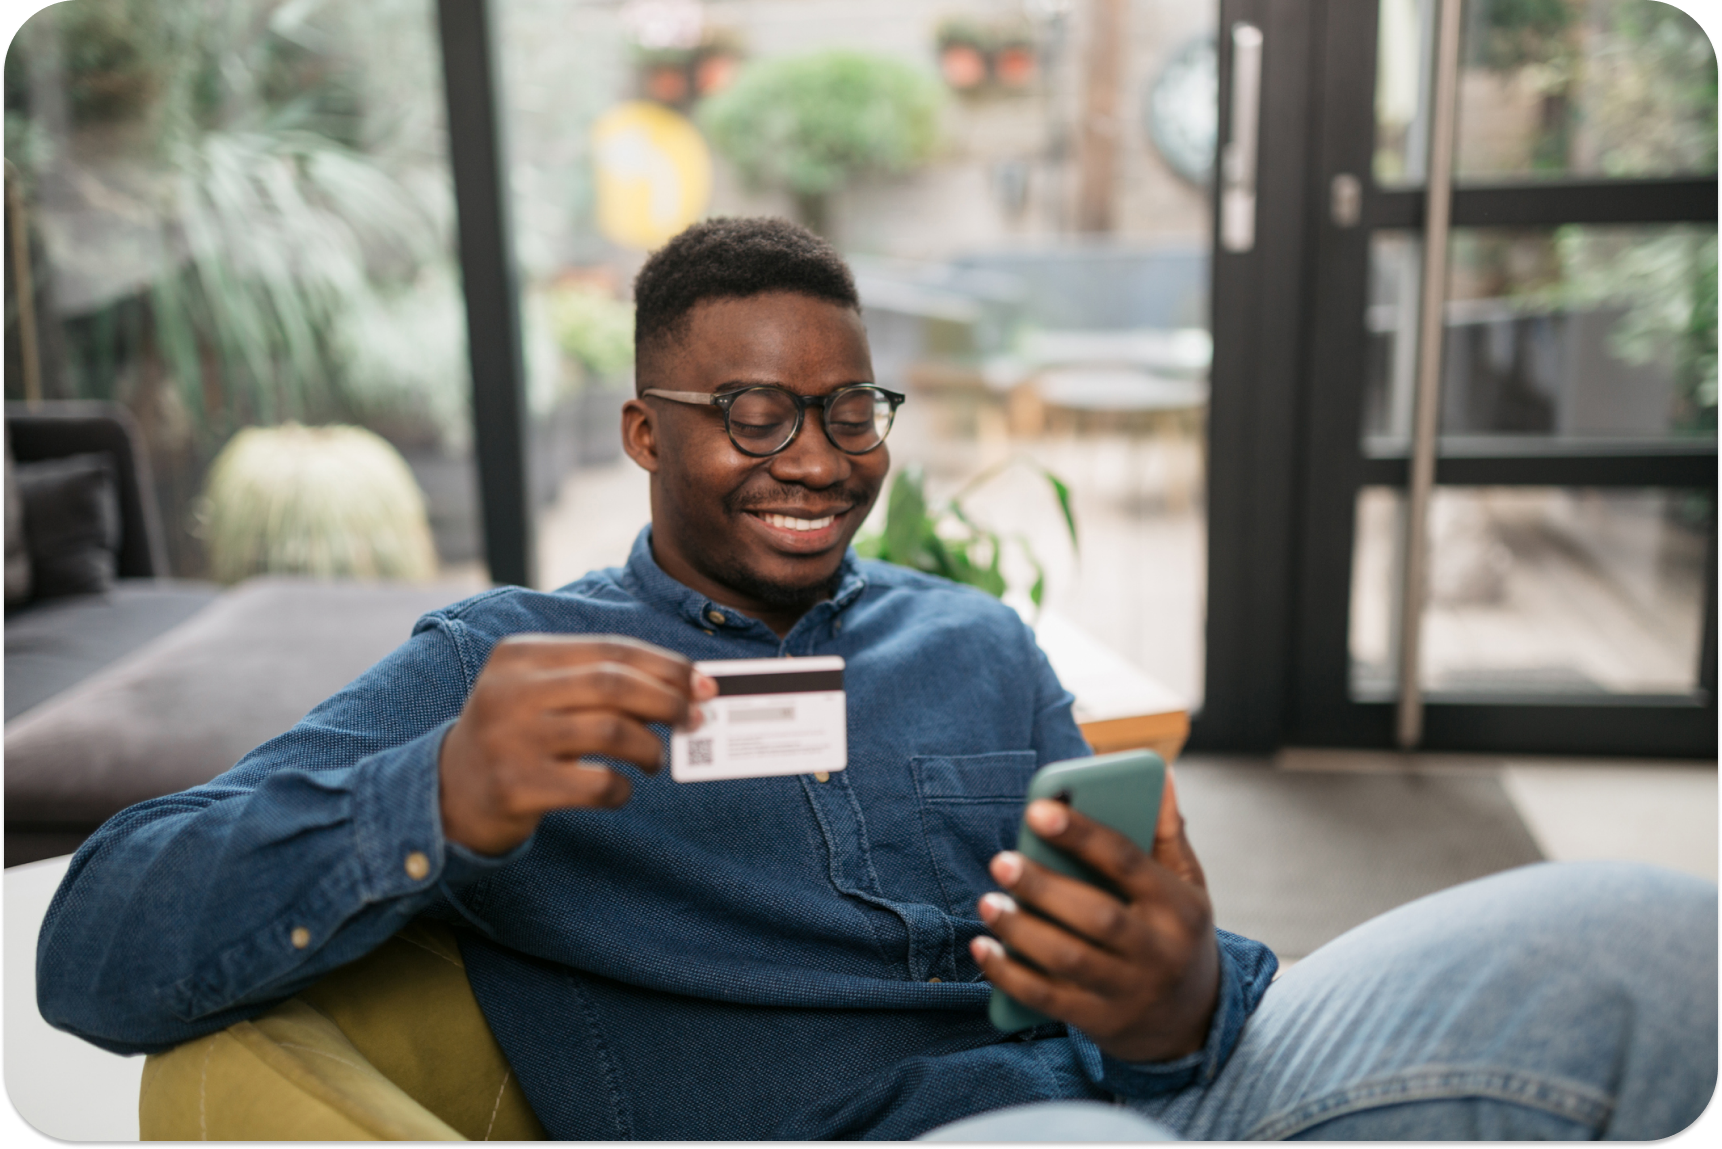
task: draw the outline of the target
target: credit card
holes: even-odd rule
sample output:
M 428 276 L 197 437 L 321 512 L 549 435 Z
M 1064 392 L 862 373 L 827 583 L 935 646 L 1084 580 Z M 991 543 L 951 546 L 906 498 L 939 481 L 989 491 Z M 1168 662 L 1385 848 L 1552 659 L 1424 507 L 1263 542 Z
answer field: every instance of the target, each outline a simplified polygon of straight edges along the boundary
M 677 782 L 686 782 L 842 771 L 847 759 L 846 697 L 843 687 L 844 659 L 833 656 L 713 661 L 695 662 L 695 668 L 716 680 L 719 695 L 702 705 L 704 720 L 698 731 L 671 734 L 671 775 Z

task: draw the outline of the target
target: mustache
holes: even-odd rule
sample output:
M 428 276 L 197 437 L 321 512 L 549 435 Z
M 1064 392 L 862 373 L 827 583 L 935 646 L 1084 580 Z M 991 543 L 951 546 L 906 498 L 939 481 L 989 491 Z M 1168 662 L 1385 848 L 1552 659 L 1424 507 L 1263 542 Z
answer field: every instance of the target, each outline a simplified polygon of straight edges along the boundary
M 864 484 L 848 483 L 815 491 L 796 485 L 773 482 L 766 486 L 731 492 L 722 498 L 722 509 L 729 514 L 743 513 L 758 508 L 781 510 L 807 509 L 828 512 L 839 506 L 845 511 L 870 504 L 875 492 Z

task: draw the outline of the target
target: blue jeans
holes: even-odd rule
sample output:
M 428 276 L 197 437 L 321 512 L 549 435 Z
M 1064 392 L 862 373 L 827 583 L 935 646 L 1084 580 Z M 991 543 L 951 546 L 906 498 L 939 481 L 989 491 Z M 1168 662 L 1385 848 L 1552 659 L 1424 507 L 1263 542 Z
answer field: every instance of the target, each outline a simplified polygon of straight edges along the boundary
M 1487 1139 L 1658 1139 L 1678 1132 L 1696 1120 L 1711 1098 L 1717 1074 L 1717 886 L 1660 868 L 1625 863 L 1561 863 L 1523 867 L 1428 896 L 1363 924 L 1299 962 L 1272 985 L 1217 1079 L 1125 1110 L 1092 1102 L 1056 1102 L 988 1113 L 932 1132 L 928 1139 L 964 1141 L 1238 1139 L 1403 1140 Z

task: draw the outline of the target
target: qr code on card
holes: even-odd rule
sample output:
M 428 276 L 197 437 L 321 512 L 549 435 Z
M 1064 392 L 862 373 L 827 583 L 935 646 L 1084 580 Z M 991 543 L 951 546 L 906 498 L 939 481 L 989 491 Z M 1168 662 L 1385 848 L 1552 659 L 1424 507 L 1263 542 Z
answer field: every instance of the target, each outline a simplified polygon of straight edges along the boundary
M 700 739 L 690 739 L 688 743 L 688 759 L 690 765 L 710 765 L 713 760 L 713 744 L 711 738 L 702 738 Z

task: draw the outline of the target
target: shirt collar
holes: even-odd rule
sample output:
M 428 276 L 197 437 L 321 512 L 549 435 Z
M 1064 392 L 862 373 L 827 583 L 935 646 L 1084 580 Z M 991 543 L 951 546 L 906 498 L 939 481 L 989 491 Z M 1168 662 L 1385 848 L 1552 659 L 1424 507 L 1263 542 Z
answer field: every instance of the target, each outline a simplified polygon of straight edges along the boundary
M 651 549 L 652 526 L 648 523 L 637 535 L 623 572 L 623 586 L 644 604 L 670 614 L 680 616 L 703 628 L 719 625 L 739 630 L 764 624 L 731 607 L 716 602 L 673 579 L 657 563 Z M 847 609 L 868 585 L 853 547 L 847 550 L 839 568 L 837 589 L 831 599 L 815 604 L 797 625 L 824 618 Z

